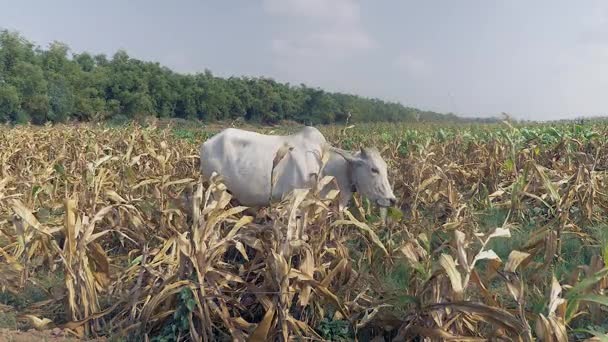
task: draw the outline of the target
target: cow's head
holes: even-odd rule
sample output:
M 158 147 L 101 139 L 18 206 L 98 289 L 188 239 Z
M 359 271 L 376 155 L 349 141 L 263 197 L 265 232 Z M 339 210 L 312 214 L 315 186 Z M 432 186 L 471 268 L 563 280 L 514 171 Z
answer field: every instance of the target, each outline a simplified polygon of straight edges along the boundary
M 391 186 L 388 180 L 387 169 L 387 165 L 376 148 L 362 148 L 356 153 L 352 153 L 337 149 L 332 149 L 344 157 L 349 165 L 349 173 L 352 181 L 359 192 L 378 205 L 382 207 L 388 207 L 396 204 L 396 199 Z

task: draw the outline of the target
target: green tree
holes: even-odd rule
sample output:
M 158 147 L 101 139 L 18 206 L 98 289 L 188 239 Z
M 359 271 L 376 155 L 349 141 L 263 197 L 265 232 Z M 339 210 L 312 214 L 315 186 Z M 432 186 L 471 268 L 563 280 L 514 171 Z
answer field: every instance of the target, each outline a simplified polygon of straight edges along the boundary
M 16 116 L 20 109 L 20 100 L 19 93 L 16 87 L 8 84 L 0 84 L 0 122 L 6 122 L 10 121 L 15 120 Z
M 54 122 L 63 122 L 73 113 L 74 104 L 72 90 L 65 77 L 60 74 L 54 73 L 49 77 L 48 86 L 49 110 L 48 119 Z
M 95 67 L 96 61 L 89 53 L 85 52 L 84 53 L 75 55 L 74 59 L 76 62 L 84 72 L 92 72 Z
M 13 75 L 9 81 L 17 88 L 20 93 L 21 102 L 21 107 L 34 123 L 39 124 L 46 122 L 48 120 L 49 102 L 49 98 L 47 94 L 47 81 L 45 80 L 43 71 L 40 66 L 31 64 L 27 62 L 19 61 L 15 67 Z
M 123 50 L 118 50 L 110 59 L 104 54 L 92 55 L 86 52 L 72 54 L 66 43 L 52 42 L 47 49 L 37 48 L 18 33 L 0 30 L 0 121 L 32 122 L 38 124 L 50 121 L 58 122 L 72 119 L 84 121 L 114 119 L 128 119 L 146 115 L 151 115 L 210 121 L 242 119 L 255 122 L 272 123 L 289 120 L 310 124 L 344 122 L 351 113 L 351 121 L 432 121 L 443 120 L 458 121 L 459 117 L 405 107 L 401 104 L 366 98 L 350 94 L 328 92 L 301 84 L 296 86 L 263 77 L 217 77 L 209 70 L 193 75 L 176 73 L 156 62 L 147 62 L 132 58 Z

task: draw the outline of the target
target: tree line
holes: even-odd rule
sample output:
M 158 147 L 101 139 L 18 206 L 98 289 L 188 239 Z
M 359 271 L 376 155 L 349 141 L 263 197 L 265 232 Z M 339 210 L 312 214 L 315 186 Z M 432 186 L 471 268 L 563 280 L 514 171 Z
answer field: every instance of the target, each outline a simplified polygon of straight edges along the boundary
M 308 87 L 304 84 L 294 85 L 277 82 L 269 78 L 236 77 L 224 78 L 214 76 L 210 70 L 194 74 L 180 74 L 155 62 L 142 61 L 131 57 L 123 50 L 119 50 L 110 58 L 103 54 L 71 53 L 68 46 L 60 42 L 52 42 L 47 49 L 42 49 L 26 39 L 16 31 L 1 30 L 0 35 L 0 122 L 43 124 L 47 122 L 128 120 L 151 115 L 161 118 L 177 118 L 209 121 L 240 120 L 262 123 L 274 123 L 287 120 L 310 124 L 325 124 L 345 121 L 350 114 L 355 122 L 384 121 L 461 121 L 454 114 L 443 114 L 407 107 L 400 104 Z

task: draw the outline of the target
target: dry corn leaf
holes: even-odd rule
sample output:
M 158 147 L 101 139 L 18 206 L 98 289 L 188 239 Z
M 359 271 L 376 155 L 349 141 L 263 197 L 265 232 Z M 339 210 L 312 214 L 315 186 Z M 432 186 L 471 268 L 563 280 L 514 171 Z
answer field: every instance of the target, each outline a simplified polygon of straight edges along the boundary
M 37 330 L 44 330 L 48 328 L 49 324 L 53 323 L 53 321 L 45 317 L 41 318 L 29 314 L 25 314 L 20 316 L 19 317 L 27 320 L 29 324 Z
M 442 254 L 439 259 L 439 262 L 446 272 L 450 280 L 452 287 L 452 289 L 455 293 L 457 297 L 457 300 L 462 300 L 463 290 L 462 278 L 460 272 L 457 270 L 456 265 L 451 255 L 446 254 Z
M 447 308 L 453 309 L 468 315 L 477 315 L 481 319 L 498 326 L 505 328 L 513 334 L 518 336 L 526 330 L 521 321 L 516 317 L 504 309 L 488 306 L 480 303 L 466 302 L 455 302 L 451 303 L 432 304 L 422 309 L 425 311 L 432 311 Z
M 389 254 L 384 245 L 372 229 L 366 224 L 357 220 L 348 210 L 344 211 L 349 219 L 350 220 L 336 220 L 331 226 L 344 225 L 353 225 L 355 226 L 367 234 L 374 243 L 383 251 L 385 255 Z
M 275 315 L 275 306 L 270 306 L 267 310 L 262 321 L 258 325 L 249 337 L 247 341 L 254 342 L 264 342 L 269 341 L 269 335 Z
M 516 270 L 521 263 L 526 259 L 530 257 L 530 254 L 524 252 L 516 251 L 518 250 L 513 250 L 509 255 L 507 262 L 505 265 L 504 270 L 507 272 L 516 272 Z

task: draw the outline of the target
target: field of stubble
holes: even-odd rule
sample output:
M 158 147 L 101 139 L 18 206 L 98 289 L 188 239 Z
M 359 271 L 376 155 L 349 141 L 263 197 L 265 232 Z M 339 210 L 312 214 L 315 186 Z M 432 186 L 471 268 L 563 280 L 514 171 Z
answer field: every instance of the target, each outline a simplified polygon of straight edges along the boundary
M 347 212 L 340 214 L 334 201 L 318 199 L 317 188 L 298 192 L 252 216 L 226 193 L 220 182 L 200 183 L 198 171 L 198 146 L 213 130 L 181 128 L 74 126 L 0 128 L 0 329 L 36 329 L 69 336 L 104 337 L 117 341 L 139 341 L 146 335 L 151 341 L 244 340 L 256 341 L 307 340 L 483 340 L 560 341 L 608 338 L 608 250 L 607 125 L 599 124 L 513 127 L 507 123 L 493 126 L 365 125 L 347 129 L 337 126 L 319 127 L 331 143 L 349 149 L 372 144 L 383 151 L 399 206 L 389 211 L 385 220 L 362 198 L 357 197 Z M 292 215 L 297 207 L 303 216 Z

